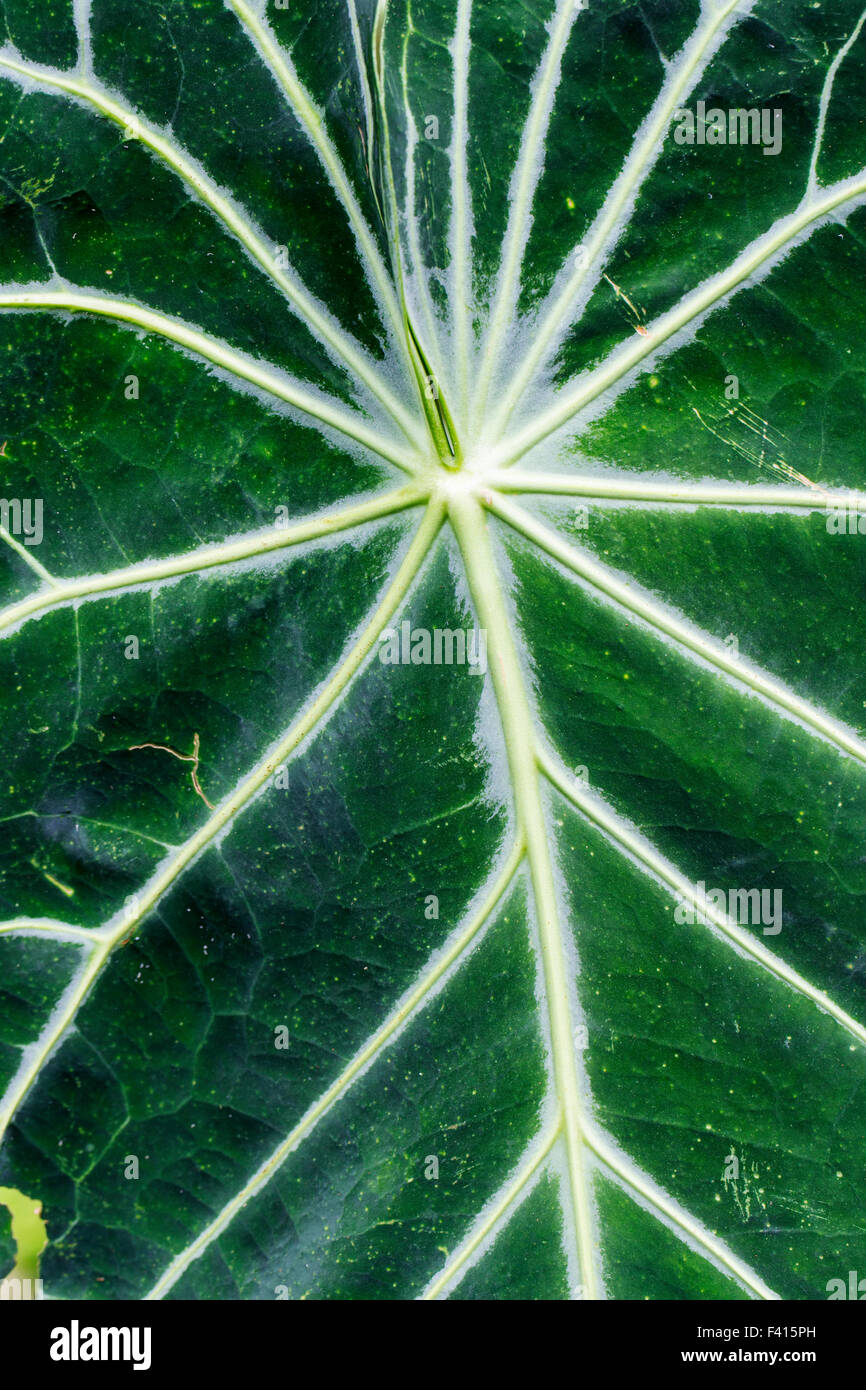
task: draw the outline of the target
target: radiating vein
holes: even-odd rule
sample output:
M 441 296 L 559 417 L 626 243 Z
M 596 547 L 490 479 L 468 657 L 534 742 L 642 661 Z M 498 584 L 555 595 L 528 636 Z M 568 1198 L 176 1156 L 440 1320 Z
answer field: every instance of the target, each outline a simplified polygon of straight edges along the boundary
M 482 627 L 487 630 L 490 653 L 490 670 L 506 747 L 519 828 L 525 837 L 538 922 L 559 1119 L 563 1132 L 581 1278 L 591 1300 L 597 1295 L 596 1248 L 591 1200 L 582 1149 L 583 1111 L 574 1049 L 568 969 L 534 747 L 534 723 L 493 554 L 484 513 L 472 497 L 456 497 L 449 505 L 449 515 L 460 547 L 472 599 Z
M 598 282 L 606 261 L 638 199 L 639 192 L 661 151 L 672 117 L 690 90 L 696 86 L 732 24 L 742 19 L 752 7 L 754 0 L 721 0 L 717 3 L 705 3 L 700 22 L 678 55 L 668 64 L 666 77 L 654 104 L 636 134 L 632 148 L 601 209 L 584 240 L 583 253 L 574 263 L 566 262 L 538 315 L 528 349 L 491 422 L 490 438 L 498 438 L 520 398 L 543 363 L 558 346 L 564 331 L 568 328 Z M 580 305 L 574 299 L 583 285 Z
M 633 615 L 672 638 L 687 650 L 728 675 L 851 756 L 866 764 L 866 744 L 852 731 L 791 691 L 742 657 L 737 656 L 696 627 L 687 623 L 640 590 L 634 582 L 625 582 L 610 569 L 585 552 L 565 542 L 551 529 L 501 497 L 491 496 L 487 505 L 503 520 L 620 607 L 628 615 Z
M 147 1297 L 160 1299 L 214 1240 L 447 979 L 479 936 L 526 856 L 533 881 L 549 1014 L 557 1119 L 529 1149 L 421 1297 L 434 1299 L 448 1290 L 535 1182 L 557 1138 L 564 1140 L 582 1278 L 595 1296 L 595 1246 L 586 1149 L 673 1230 L 762 1299 L 777 1297 L 751 1268 L 626 1157 L 584 1111 L 572 1037 L 568 968 L 544 815 L 542 776 L 643 871 L 701 909 L 713 931 L 831 1016 L 862 1044 L 866 1030 L 697 892 L 639 831 L 571 777 L 539 742 L 483 515 L 468 497 L 450 506 L 474 603 L 491 639 L 491 673 L 505 739 L 518 819 L 518 839 L 468 916 L 381 1026 L 239 1192 L 165 1271 Z M 16 918 L 0 924 L 0 935 L 51 935 L 92 948 L 0 1102 L 0 1135 L 64 1036 L 113 951 L 139 925 L 190 864 L 217 839 L 266 784 L 275 769 L 314 736 L 366 660 L 379 634 L 407 594 L 443 521 L 440 504 L 429 502 L 424 520 L 395 576 L 359 637 L 310 705 L 186 844 L 172 851 L 139 895 L 107 925 L 93 931 L 46 919 Z M 600 593 L 864 762 L 866 747 L 857 736 L 694 628 L 498 494 L 532 492 L 677 505 L 815 508 L 836 494 L 799 489 L 575 477 L 510 470 L 483 476 L 497 496 L 483 499 L 493 512 Z M 866 193 L 863 174 L 819 192 L 817 162 L 835 75 L 862 29 L 865 14 L 826 75 L 805 203 L 651 326 L 648 337 L 617 350 L 494 453 L 503 470 L 602 393 L 619 387 L 641 362 L 678 341 L 747 280 L 762 278 L 809 228 Z M 751 0 L 705 1 L 699 26 L 677 58 L 587 239 L 587 257 L 575 271 L 564 268 L 543 307 L 528 352 L 493 418 L 498 432 L 567 329 L 580 290 L 585 303 L 657 156 L 675 108 L 704 72 L 727 27 L 751 9 Z M 421 441 L 417 425 L 352 338 L 274 263 L 273 248 L 181 149 L 87 80 L 40 69 L 0 53 L 0 66 L 89 103 L 117 122 L 135 125 L 137 137 L 170 165 L 281 287 L 335 358 L 345 361 L 377 396 L 411 441 Z M 336 513 L 159 561 L 74 580 L 56 580 L 8 535 L 3 535 L 50 587 L 0 613 L 0 629 L 63 603 L 240 561 L 345 529 L 429 500 L 420 488 L 405 488 Z M 83 291 L 20 291 L 29 301 L 10 303 L 0 290 L 0 308 L 51 308 L 100 313 L 157 333 L 367 446 L 412 473 L 416 456 L 377 434 L 359 415 L 166 315 Z M 486 398 L 514 312 L 537 177 L 537 162 L 572 14 L 561 2 L 554 19 L 511 189 L 512 200 L 479 389 Z M 310 139 L 345 209 L 403 352 L 403 317 L 392 282 L 320 113 L 263 15 L 245 0 L 225 0 L 246 29 Z M 457 24 L 451 49 L 454 66 L 451 251 L 452 307 L 465 411 L 472 365 L 471 203 L 467 164 L 471 0 L 457 0 Z M 370 128 L 372 108 L 353 1 L 351 15 Z M 422 280 L 417 223 L 410 203 L 409 236 Z
M 753 241 L 728 267 L 712 276 L 682 298 L 674 307 L 647 325 L 647 334 L 618 347 L 597 367 L 577 379 L 577 384 L 559 392 L 552 407 L 537 413 L 531 421 L 491 450 L 490 467 L 506 467 L 562 426 L 589 403 L 624 380 L 644 359 L 660 360 L 665 343 L 670 351 L 685 342 L 685 329 L 692 335 L 707 315 L 750 281 L 754 285 L 769 274 L 786 254 L 820 224 L 842 208 L 862 201 L 866 195 L 866 170 L 826 188 L 814 199 L 803 203 L 792 213 L 777 220 L 768 231 Z
M 150 1300 L 161 1299 L 174 1285 L 187 1269 L 227 1227 L 245 1204 L 269 1182 L 290 1154 L 383 1050 L 397 1039 L 409 1021 L 428 999 L 436 986 L 459 961 L 484 926 L 511 883 L 525 852 L 523 842 L 517 840 L 479 907 L 453 935 L 389 1016 L 383 1025 L 355 1055 L 341 1073 L 243 1187 L 191 1244 L 176 1256 L 146 1297 Z
M 144 919 L 199 855 L 210 846 L 271 779 L 277 767 L 282 765 L 325 721 L 366 660 L 382 630 L 407 595 L 440 528 L 443 514 L 441 504 L 430 503 L 411 543 L 394 576 L 359 636 L 310 704 L 256 766 L 221 803 L 185 844 L 170 854 L 145 885 L 112 920 L 93 932 L 94 950 L 64 994 L 36 1043 L 26 1050 L 20 1065 L 0 1103 L 0 1142 L 11 1119 L 39 1075 L 42 1066 L 67 1033 L 92 986 L 115 949 L 134 934 Z
M 436 1300 L 457 1282 L 457 1276 L 467 1272 L 471 1258 L 511 1211 L 518 1200 L 525 1200 L 532 1190 L 533 1183 L 560 1133 L 559 1127 L 553 1126 L 522 1160 L 515 1175 L 510 1177 L 485 1207 L 469 1232 L 442 1270 L 428 1285 L 421 1296 L 422 1301 Z
M 250 357 L 180 320 L 130 301 L 115 299 L 75 287 L 54 290 L 5 286 L 0 291 L 0 310 L 48 310 L 93 313 L 155 333 L 202 358 L 365 446 L 410 474 L 415 471 L 416 456 L 367 425 L 361 415 L 350 411 L 325 393 L 306 387 L 271 365 Z
M 328 134 L 324 117 L 301 82 L 289 56 L 277 41 L 263 14 L 259 14 L 244 0 L 226 0 L 256 45 L 267 68 L 287 98 L 291 109 L 309 138 L 331 183 L 343 205 L 360 248 L 375 281 L 381 301 L 386 309 L 396 343 L 405 355 L 406 347 L 402 326 L 402 317 L 392 281 L 336 149 Z
M 544 144 L 560 75 L 562 58 L 578 11 L 573 0 L 559 0 L 549 30 L 548 42 L 535 77 L 529 112 L 519 143 L 519 154 L 509 190 L 509 211 L 496 287 L 487 331 L 482 345 L 478 380 L 473 402 L 473 412 L 478 417 L 484 416 L 492 377 L 497 366 L 505 335 L 517 307 L 520 272 L 532 225 L 532 203 L 543 167 Z
M 737 509 L 744 508 L 823 510 L 834 504 L 839 507 L 851 504 L 851 493 L 848 489 L 767 486 L 728 483 L 710 484 L 685 481 L 651 482 L 638 475 L 631 479 L 607 474 L 591 475 L 525 471 L 514 468 L 482 475 L 484 486 L 504 493 L 557 495 L 593 498 L 603 501 L 643 501 L 664 505 L 695 507 L 706 506 Z
M 0 539 L 10 547 L 28 566 L 34 573 L 48 585 L 55 586 L 57 582 L 47 569 L 37 559 L 30 548 L 23 544 L 4 527 L 0 524 Z
M 253 223 L 247 212 L 238 206 L 178 144 L 93 82 L 23 61 L 7 51 L 0 51 L 0 70 L 36 84 L 44 89 L 59 91 L 92 107 L 121 127 L 132 138 L 137 139 L 173 170 L 201 203 L 207 206 L 285 295 L 297 315 L 337 362 L 347 366 L 377 397 L 410 441 L 418 442 L 417 423 L 393 393 L 382 376 L 357 343 L 304 287 L 296 273 L 288 274 L 277 265 L 276 248 Z
M 451 309 L 454 328 L 454 349 L 458 362 L 464 365 L 458 383 L 461 416 L 465 427 L 468 402 L 468 376 L 473 355 L 471 326 L 473 296 L 471 270 L 472 211 L 468 172 L 468 101 L 472 0 L 457 0 L 455 32 L 451 46 L 454 97 L 452 138 L 449 151 L 452 169 L 450 239 L 452 304 Z
M 93 931 L 88 929 L 51 919 L 21 917 L 0 922 L 0 935 L 18 936 L 43 935 L 82 944 L 92 945 L 94 940 Z
M 699 911 L 721 937 L 731 943 L 743 954 L 755 960 L 783 983 L 805 997 L 830 1016 L 861 1044 L 866 1044 L 866 1029 L 822 991 L 814 986 L 719 908 L 699 896 L 696 885 L 688 881 L 651 843 L 645 836 L 615 812 L 595 793 L 591 794 L 566 772 L 543 747 L 539 746 L 537 753 L 539 765 L 548 779 L 578 811 L 628 853 L 641 868 L 665 884 Z
M 372 92 L 367 69 L 359 23 L 356 0 L 347 0 L 347 4 L 357 71 L 364 102 L 364 112 L 367 135 L 367 160 L 371 158 L 374 127 L 374 112 Z
M 79 65 L 82 71 L 89 74 L 93 66 L 92 51 L 91 18 L 92 0 L 73 0 L 73 16 L 79 52 Z
M 678 1237 L 699 1246 L 716 1266 L 731 1275 L 760 1298 L 766 1300 L 777 1300 L 780 1296 L 773 1291 L 757 1273 L 704 1225 L 672 1199 L 655 1181 L 623 1156 L 612 1142 L 593 1125 L 587 1130 L 586 1143 L 625 1189 L 641 1198 Z
M 816 131 L 807 182 L 806 199 L 816 196 L 819 185 L 817 177 L 817 165 L 823 144 L 826 122 L 836 77 L 841 66 L 856 42 L 866 21 L 866 11 L 864 11 L 848 39 L 840 48 L 829 67 L 821 93 Z
M 109 956 L 111 948 L 104 936 L 95 931 L 92 947 L 52 1012 L 42 1032 L 34 1043 L 23 1049 L 18 1069 L 11 1079 L 0 1101 L 0 1145 L 9 1124 L 60 1040 L 64 1037 Z
M 51 585 L 0 611 L 0 636 L 7 634 L 27 619 L 69 603 L 139 586 L 146 586 L 263 556 L 309 541 L 350 530 L 369 522 L 420 504 L 427 496 L 418 489 L 408 486 L 337 511 L 323 513 L 299 521 L 285 528 L 270 528 L 236 540 L 203 546 L 183 554 L 68 580 L 54 580 Z
M 409 97 L 408 54 L 410 37 L 414 31 L 411 24 L 411 7 L 407 4 L 408 23 L 404 38 L 401 75 L 404 108 L 406 120 L 406 146 L 405 163 L 406 207 L 405 211 L 410 275 L 409 283 L 419 301 L 425 328 L 427 357 L 431 359 L 438 379 L 443 380 L 442 360 L 438 325 L 430 294 L 426 266 L 421 247 L 416 202 L 416 182 L 417 176 L 415 160 L 418 143 L 417 128 Z

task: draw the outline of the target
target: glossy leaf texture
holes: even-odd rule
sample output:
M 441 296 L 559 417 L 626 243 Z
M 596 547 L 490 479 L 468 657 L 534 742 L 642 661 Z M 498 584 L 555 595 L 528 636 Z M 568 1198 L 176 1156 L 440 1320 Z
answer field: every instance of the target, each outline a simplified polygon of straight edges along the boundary
M 866 148 L 861 112 L 866 26 L 860 0 L 544 0 L 530 7 L 507 0 L 135 0 L 4 0 L 0 10 L 0 366 L 3 487 L 0 656 L 5 762 L 0 811 L 0 1183 L 41 1204 L 49 1240 L 39 1271 L 51 1297 L 97 1299 L 814 1299 L 864 1265 L 866 1086 L 866 742 L 862 276 Z

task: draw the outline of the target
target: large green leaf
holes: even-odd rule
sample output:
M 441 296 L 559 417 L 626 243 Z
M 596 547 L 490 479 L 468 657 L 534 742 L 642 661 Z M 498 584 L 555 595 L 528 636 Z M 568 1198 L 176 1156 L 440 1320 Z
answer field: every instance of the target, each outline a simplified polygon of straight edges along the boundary
M 258 4 L 245 0 L 3 0 L 0 63 L 0 369 L 3 401 L 2 696 L 3 705 L 0 1182 L 42 1204 L 50 1242 L 41 1264 L 47 1294 L 63 1298 L 815 1298 L 864 1264 L 866 691 L 862 675 L 863 538 L 828 515 L 866 481 L 861 443 L 866 367 L 861 320 L 866 144 L 860 113 L 866 38 L 860 0 L 541 0 L 336 0 Z M 783 145 L 680 143 L 683 116 L 707 108 L 780 112 Z M 476 664 L 399 660 L 403 632 L 469 631 Z

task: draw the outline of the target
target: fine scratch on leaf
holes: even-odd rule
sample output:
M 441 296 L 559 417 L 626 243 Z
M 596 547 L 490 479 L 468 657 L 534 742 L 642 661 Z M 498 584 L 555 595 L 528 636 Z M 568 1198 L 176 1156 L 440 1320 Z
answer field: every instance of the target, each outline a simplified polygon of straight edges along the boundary
M 631 327 L 638 333 L 644 336 L 648 335 L 648 330 L 645 326 L 646 314 L 644 308 L 637 308 L 627 294 L 605 272 L 601 272 L 603 277 L 615 292 L 616 297 L 624 302 L 630 314 Z
M 834 500 L 826 491 L 788 463 L 785 457 L 786 437 L 744 403 L 736 401 L 724 411 L 705 406 L 702 414 L 695 405 L 690 408 L 704 428 L 753 465 L 783 478 L 814 490 L 830 506 Z
M 764 1189 L 759 1186 L 760 1174 L 756 1163 L 748 1159 L 745 1153 L 737 1155 L 733 1144 L 726 1161 L 723 1183 L 726 1192 L 730 1191 L 737 1210 L 743 1222 L 748 1223 L 752 1215 L 753 1200 L 760 1212 L 765 1212 Z
M 210 810 L 215 810 L 215 806 L 208 799 L 201 788 L 198 777 L 198 771 L 200 759 L 200 737 L 198 731 L 194 735 L 192 754 L 185 755 L 168 746 L 154 743 L 146 743 L 130 746 L 129 751 L 134 751 L 142 749 L 154 749 L 167 752 L 179 760 L 192 763 L 193 765 L 190 771 L 192 784 L 196 793 Z

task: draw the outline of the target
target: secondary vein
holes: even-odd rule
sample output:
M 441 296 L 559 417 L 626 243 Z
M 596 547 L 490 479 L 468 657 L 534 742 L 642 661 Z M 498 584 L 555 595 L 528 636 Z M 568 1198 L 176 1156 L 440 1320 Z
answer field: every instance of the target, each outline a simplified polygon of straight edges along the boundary
M 327 394 L 300 384 L 271 364 L 250 357 L 181 320 L 130 301 L 116 299 L 77 287 L 46 290 L 42 288 L 5 286 L 0 289 L 0 310 L 54 310 L 91 313 L 155 333 L 243 380 L 370 449 L 405 472 L 413 474 L 417 467 L 417 457 L 368 426 L 360 413 L 351 412 Z
M 408 486 L 341 510 L 305 518 L 286 528 L 272 528 L 232 541 L 204 546 L 189 552 L 101 573 L 66 580 L 54 579 L 50 585 L 0 611 L 0 636 L 9 633 L 25 620 L 69 603 L 139 586 L 149 586 L 213 568 L 230 565 L 274 553 L 302 543 L 341 533 L 420 504 L 428 498 L 424 491 Z
M 0 68 L 14 76 L 25 78 L 48 90 L 54 89 L 97 110 L 147 147 L 181 178 L 199 201 L 207 206 L 286 296 L 294 311 L 336 360 L 347 365 L 381 402 L 409 440 L 415 443 L 419 441 L 417 422 L 405 409 L 357 343 L 315 300 L 301 282 L 296 272 L 288 274 L 277 264 L 276 249 L 253 224 L 248 214 L 231 200 L 178 144 L 90 80 L 74 77 L 22 61 L 8 53 L 0 53 Z

